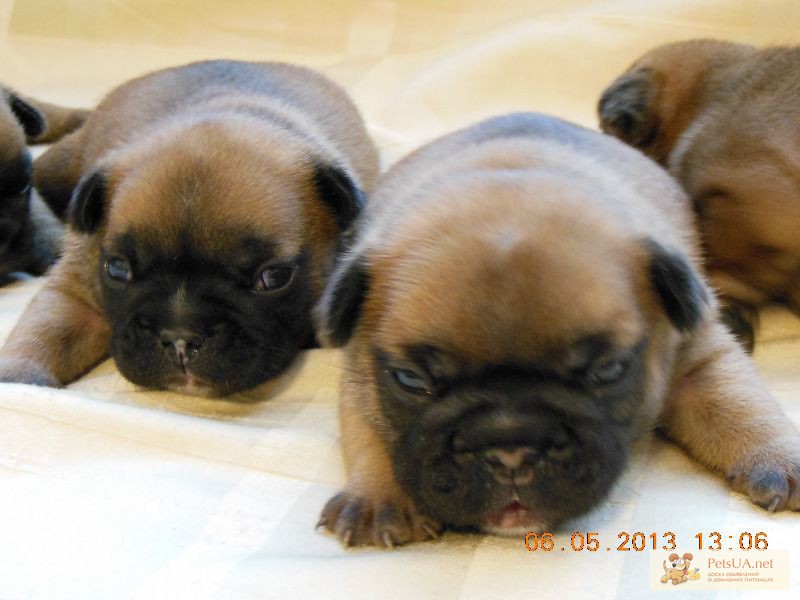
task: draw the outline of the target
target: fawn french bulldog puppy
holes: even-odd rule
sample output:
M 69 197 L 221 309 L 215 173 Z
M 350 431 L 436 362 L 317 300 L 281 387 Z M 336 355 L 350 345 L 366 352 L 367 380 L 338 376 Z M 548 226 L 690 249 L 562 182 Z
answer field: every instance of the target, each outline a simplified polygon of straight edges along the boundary
M 349 250 L 341 258 L 314 313 L 325 342 L 344 347 L 345 363 L 341 405 L 341 434 L 347 473 L 347 486 L 324 507 L 320 523 L 347 545 L 391 546 L 434 537 L 442 527 L 470 528 L 504 534 L 547 530 L 593 507 L 604 498 L 625 467 L 634 439 L 654 426 L 758 504 L 772 510 L 800 510 L 800 435 L 761 381 L 743 350 L 719 320 L 716 299 L 702 276 L 691 205 L 679 186 L 655 163 L 615 139 L 539 114 L 515 114 L 487 120 L 436 140 L 397 163 L 378 183 Z
M 645 54 L 605 90 L 598 105 L 601 128 L 646 153 L 668 169 L 685 188 L 695 207 L 707 260 L 707 272 L 726 305 L 725 320 L 748 349 L 752 349 L 759 305 L 769 302 L 784 302 L 796 313 L 800 313 L 800 193 L 797 186 L 800 157 L 800 48 L 764 48 L 711 40 L 697 40 L 663 45 Z
M 55 141 L 79 127 L 87 117 L 89 111 L 61 107 L 24 97 L 7 87 L 0 84 L 0 280 L 13 271 L 25 271 L 39 276 L 54 262 L 61 251 L 63 225 L 41 199 L 32 185 L 33 179 L 32 159 L 27 143 L 46 143 Z
M 138 385 L 209 396 L 223 395 L 249 389 L 283 372 L 303 345 L 314 341 L 310 312 L 334 260 L 340 236 L 358 214 L 378 172 L 378 156 L 355 106 L 339 86 L 309 69 L 285 64 L 208 61 L 154 72 L 120 86 L 103 100 L 81 129 L 57 143 L 36 162 L 42 173 L 37 185 L 50 205 L 67 211 L 69 224 L 65 253 L 0 350 L 1 380 L 57 386 L 71 382 L 110 353 L 123 376 Z

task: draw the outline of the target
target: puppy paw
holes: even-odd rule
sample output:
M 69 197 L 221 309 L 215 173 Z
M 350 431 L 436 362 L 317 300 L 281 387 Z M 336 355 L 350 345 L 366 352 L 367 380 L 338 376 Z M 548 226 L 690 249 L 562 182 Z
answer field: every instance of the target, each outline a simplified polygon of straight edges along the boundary
M 376 546 L 390 549 L 395 546 L 437 538 L 442 529 L 439 523 L 419 513 L 411 501 L 407 497 L 396 498 L 388 497 L 372 498 L 344 491 L 330 499 L 324 508 L 317 528 L 322 527 L 338 537 L 343 546 Z
M 732 488 L 748 496 L 756 504 L 772 512 L 787 510 L 800 511 L 800 443 L 795 441 L 790 444 L 775 444 L 752 453 L 728 472 L 727 479 Z
M 20 358 L 0 358 L 0 382 L 5 383 L 23 383 L 33 385 L 49 387 L 60 387 L 60 384 L 48 373 L 44 367 L 33 361 Z

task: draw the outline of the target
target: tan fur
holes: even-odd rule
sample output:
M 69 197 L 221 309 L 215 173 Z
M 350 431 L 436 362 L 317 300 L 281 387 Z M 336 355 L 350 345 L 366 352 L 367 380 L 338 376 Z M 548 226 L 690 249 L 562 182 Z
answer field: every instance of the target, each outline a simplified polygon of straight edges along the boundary
M 800 242 L 796 233 L 800 223 L 800 128 L 800 48 L 760 48 L 705 39 L 660 46 L 641 57 L 605 92 L 600 107 L 602 128 L 634 145 L 669 169 L 687 191 L 696 209 L 708 259 L 707 270 L 716 288 L 721 291 L 727 303 L 741 305 L 742 318 L 755 324 L 755 307 L 769 301 L 787 301 L 797 312 L 800 275 Z M 626 109 L 639 120 L 653 122 L 658 132 L 652 141 L 630 139 L 621 126 L 614 100 L 626 98 L 626 86 L 638 86 L 642 95 Z
M 313 189 L 313 159 L 321 159 L 343 167 L 361 189 L 369 192 L 378 174 L 377 153 L 352 102 L 338 86 L 308 69 L 277 63 L 228 63 L 226 69 L 251 73 L 252 79 L 281 81 L 283 92 L 270 95 L 208 83 L 206 72 L 221 63 L 197 63 L 189 76 L 181 67 L 155 72 L 118 87 L 103 100 L 83 127 L 54 146 L 37 161 L 40 188 L 63 207 L 81 177 L 101 168 L 107 175 L 109 205 L 102 226 L 92 235 L 70 232 L 64 259 L 58 264 L 48 282 L 23 315 L 0 354 L 0 373 L 4 380 L 62 385 L 71 382 L 108 354 L 109 325 L 101 307 L 97 273 L 101 247 L 118 232 L 131 229 L 143 238 L 154 239 L 166 252 L 178 243 L 179 223 L 191 197 L 191 210 L 202 217 L 187 235 L 189 243 L 212 255 L 235 247 L 247 231 L 275 231 L 280 241 L 277 256 L 293 254 L 304 244 L 311 247 L 311 281 L 317 295 L 331 266 L 339 229 Z
M 569 341 L 590 332 L 612 328 L 617 345 L 624 346 L 648 332 L 646 401 L 633 416 L 638 431 L 657 425 L 703 464 L 731 478 L 735 488 L 772 509 L 800 509 L 799 481 L 790 493 L 787 480 L 800 474 L 800 438 L 729 333 L 718 322 L 713 295 L 695 332 L 680 334 L 668 321 L 647 277 L 648 254 L 641 241 L 648 238 L 684 255 L 697 270 L 699 263 L 698 245 L 687 198 L 664 172 L 618 143 L 585 131 L 576 142 L 551 133 L 504 135 L 496 122 L 490 120 L 434 141 L 395 165 L 379 182 L 351 252 L 331 280 L 316 315 L 324 329 L 331 312 L 337 282 L 355 261 L 363 261 L 370 283 L 355 330 L 345 348 L 345 375 L 342 391 L 342 441 L 348 476 L 346 489 L 326 506 L 320 522 L 347 544 L 389 545 L 426 539 L 439 528 L 429 521 L 423 530 L 413 524 L 426 517 L 408 509 L 410 498 L 397 488 L 386 448 L 398 436 L 381 413 L 376 392 L 374 349 L 399 354 L 411 344 L 430 344 L 442 350 L 468 372 L 493 364 L 545 362 L 554 370 L 570 369 Z M 364 516 L 381 505 L 386 513 L 387 493 L 394 499 L 394 512 L 402 515 L 389 523 Z M 760 487 L 757 480 L 767 471 L 781 483 Z

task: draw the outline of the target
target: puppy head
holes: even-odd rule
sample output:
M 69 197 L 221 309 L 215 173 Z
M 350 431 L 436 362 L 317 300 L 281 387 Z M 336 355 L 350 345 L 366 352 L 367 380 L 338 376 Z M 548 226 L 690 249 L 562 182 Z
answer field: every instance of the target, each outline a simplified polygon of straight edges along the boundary
M 705 250 L 707 270 L 716 286 L 728 299 L 754 307 L 771 300 L 782 302 L 792 297 L 791 290 L 800 280 L 800 238 L 796 235 L 800 222 L 800 200 L 796 180 L 798 150 L 795 136 L 790 132 L 800 117 L 800 105 L 796 101 L 800 49 L 776 48 L 761 51 L 750 60 L 738 61 L 734 68 L 726 70 L 722 91 L 682 137 L 669 159 L 669 170 L 692 199 Z
M 714 72 L 753 51 L 753 47 L 712 40 L 693 40 L 660 46 L 643 55 L 602 93 L 597 109 L 602 130 L 637 148 L 661 164 L 666 166 L 672 148 L 709 98 Z
M 302 345 L 313 340 L 309 313 L 331 265 L 338 235 L 360 209 L 360 194 L 345 172 L 311 154 L 289 135 L 271 131 L 273 146 L 252 135 L 253 123 L 192 123 L 176 132 L 165 132 L 162 138 L 111 156 L 82 180 L 71 201 L 70 218 L 73 229 L 100 237 L 98 276 L 104 307 L 112 326 L 110 351 L 123 375 L 138 385 L 204 395 L 222 395 L 248 389 L 283 372 Z
M 424 211 L 394 222 L 391 231 L 369 236 L 377 242 L 356 244 L 332 276 L 317 314 L 330 342 L 347 344 L 349 367 L 360 397 L 372 397 L 373 410 L 392 432 L 385 441 L 394 464 L 396 478 L 423 511 L 449 525 L 509 534 L 553 526 L 592 507 L 603 498 L 626 464 L 630 443 L 644 424 L 652 366 L 661 360 L 660 332 L 694 328 L 703 310 L 704 287 L 686 261 L 649 240 L 634 239 L 585 198 L 593 191 L 578 189 L 559 177 L 505 173 L 463 181 L 431 191 Z
M 41 134 L 46 126 L 45 119 L 39 111 L 11 91 L 0 88 L 0 275 L 25 267 L 30 258 L 31 244 L 28 222 L 28 208 L 30 200 L 32 173 L 32 163 L 30 154 L 26 146 L 26 138 L 33 138 Z
M 684 171 L 686 188 L 692 197 L 705 250 L 707 270 L 715 285 L 725 296 L 746 305 L 757 306 L 770 299 L 783 300 L 791 297 L 791 290 L 800 279 L 800 240 L 796 234 L 800 219 L 800 208 L 794 178 L 779 164 L 785 158 L 765 150 L 762 156 L 750 161 L 733 159 L 721 152 L 705 154 L 703 163 L 696 163 Z

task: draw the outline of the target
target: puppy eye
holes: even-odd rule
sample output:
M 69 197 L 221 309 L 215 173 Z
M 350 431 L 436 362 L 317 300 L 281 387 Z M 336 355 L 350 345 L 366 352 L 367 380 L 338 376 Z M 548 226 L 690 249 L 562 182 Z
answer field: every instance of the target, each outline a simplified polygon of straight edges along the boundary
M 592 384 L 609 384 L 620 380 L 626 372 L 628 367 L 628 362 L 621 360 L 608 360 L 592 368 L 589 373 L 589 379 Z
M 126 283 L 131 281 L 132 277 L 132 271 L 129 262 L 124 257 L 113 256 L 106 259 L 104 267 L 106 274 L 113 280 Z
M 295 265 L 275 265 L 264 268 L 258 277 L 254 287 L 255 291 L 276 291 L 288 287 L 293 280 L 296 269 Z
M 402 369 L 395 369 L 392 373 L 394 379 L 400 387 L 409 392 L 417 394 L 431 394 L 430 390 L 426 381 L 414 372 L 410 370 Z

